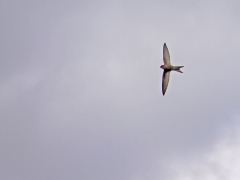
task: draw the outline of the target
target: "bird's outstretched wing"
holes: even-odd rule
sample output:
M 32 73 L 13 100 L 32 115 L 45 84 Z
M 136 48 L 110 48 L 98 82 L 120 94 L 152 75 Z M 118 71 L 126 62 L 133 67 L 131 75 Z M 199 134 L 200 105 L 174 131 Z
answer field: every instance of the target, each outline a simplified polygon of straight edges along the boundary
M 171 71 L 164 70 L 162 80 L 162 91 L 163 95 L 164 95 L 168 86 L 170 75 L 170 73 Z
M 170 65 L 171 64 L 170 61 L 170 55 L 168 49 L 166 45 L 166 43 L 164 43 L 163 48 L 163 60 L 165 65 Z

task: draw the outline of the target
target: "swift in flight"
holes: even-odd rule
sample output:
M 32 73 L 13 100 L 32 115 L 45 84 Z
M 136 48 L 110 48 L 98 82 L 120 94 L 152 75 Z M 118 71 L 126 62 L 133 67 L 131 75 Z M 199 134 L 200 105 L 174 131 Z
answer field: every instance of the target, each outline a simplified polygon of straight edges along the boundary
M 164 65 L 161 65 L 160 68 L 162 68 L 164 70 L 162 80 L 162 91 L 163 95 L 164 95 L 168 86 L 169 81 L 170 73 L 172 70 L 175 71 L 182 73 L 184 73 L 179 69 L 185 66 L 175 66 L 171 65 L 170 60 L 170 55 L 168 49 L 166 45 L 166 43 L 164 43 L 163 48 L 163 59 Z

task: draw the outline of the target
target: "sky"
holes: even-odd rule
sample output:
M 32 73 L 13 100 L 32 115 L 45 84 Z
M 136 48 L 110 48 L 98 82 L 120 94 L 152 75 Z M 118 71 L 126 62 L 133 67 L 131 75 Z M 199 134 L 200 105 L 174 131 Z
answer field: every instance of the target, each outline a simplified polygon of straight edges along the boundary
M 240 110 L 240 79 L 240 27 L 239 0 L 204 0 L 200 1 L 180 0 L 165 1 L 161 0 L 117 0 L 113 1 L 107 0 L 36 1 L 24 0 L 2 0 L 0 4 L 0 129 L 0 179 L 7 180 L 70 180 L 183 180 L 240 180 Z M 168 46 L 172 64 L 184 66 L 183 73 L 172 72 L 167 92 L 163 97 L 161 87 L 162 71 L 159 67 L 163 64 L 162 49 L 164 42 Z

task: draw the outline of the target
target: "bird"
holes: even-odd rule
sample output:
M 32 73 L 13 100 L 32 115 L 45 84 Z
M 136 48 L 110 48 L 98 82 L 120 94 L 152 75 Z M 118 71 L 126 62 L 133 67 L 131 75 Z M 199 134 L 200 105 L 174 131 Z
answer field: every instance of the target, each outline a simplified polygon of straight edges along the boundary
M 164 65 L 161 65 L 160 68 L 161 68 L 165 71 L 163 71 L 162 82 L 162 91 L 164 97 L 165 94 L 168 86 L 170 75 L 170 73 L 172 70 L 175 71 L 182 73 L 184 73 L 179 69 L 185 66 L 175 66 L 171 65 L 170 58 L 170 56 L 166 43 L 164 43 L 163 48 L 163 59 Z

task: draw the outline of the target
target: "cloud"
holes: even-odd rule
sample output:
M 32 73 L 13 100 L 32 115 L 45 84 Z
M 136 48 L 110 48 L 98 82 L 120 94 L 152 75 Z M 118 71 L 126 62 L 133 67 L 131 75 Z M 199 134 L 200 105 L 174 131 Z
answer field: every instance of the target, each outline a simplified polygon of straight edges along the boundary
M 16 4 L 6 1 L 4 11 L 1 11 L 1 19 L 6 25 L 1 33 L 3 40 L 1 44 L 1 64 L 0 91 L 1 107 L 0 111 L 1 135 L 1 179 L 123 179 L 136 180 L 155 179 L 220 178 L 234 176 L 236 162 L 231 160 L 238 148 L 238 131 L 239 124 L 234 115 L 239 110 L 239 84 L 236 79 L 239 75 L 239 30 L 237 13 L 232 4 L 227 4 L 223 1 L 200 2 L 196 4 L 185 1 L 172 2 L 116 1 L 93 1 L 51 2 L 31 3 L 25 2 Z M 172 72 L 166 96 L 161 96 L 161 80 L 162 72 L 159 68 L 162 62 L 162 46 L 165 41 L 170 51 L 171 60 L 174 65 L 184 65 L 183 74 Z
M 190 180 L 195 179 L 199 180 L 206 179 L 212 180 L 223 179 L 239 179 L 240 175 L 238 170 L 239 164 L 239 142 L 240 138 L 238 130 L 240 126 L 236 126 L 238 127 L 227 128 L 222 135 L 221 139 L 215 144 L 213 149 L 212 149 L 203 156 L 195 157 L 192 160 L 190 155 L 187 159 L 179 161 L 174 161 L 170 166 L 170 168 L 174 174 L 172 178 L 173 179 Z M 234 117 L 235 121 L 239 120 L 239 116 Z

